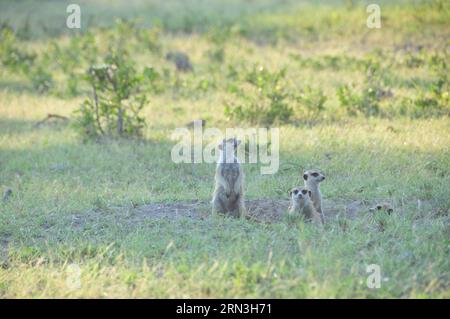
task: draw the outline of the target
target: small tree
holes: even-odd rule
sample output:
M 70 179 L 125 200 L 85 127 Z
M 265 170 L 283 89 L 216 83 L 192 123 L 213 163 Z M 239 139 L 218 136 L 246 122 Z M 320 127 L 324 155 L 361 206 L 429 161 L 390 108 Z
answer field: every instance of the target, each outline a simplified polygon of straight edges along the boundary
M 109 55 L 105 60 L 105 64 L 90 67 L 87 73 L 86 78 L 92 88 L 92 97 L 85 100 L 77 111 L 79 115 L 77 124 L 87 136 L 97 136 L 101 135 L 116 136 L 140 136 L 145 125 L 145 120 L 140 114 L 147 100 L 145 95 L 141 91 L 141 85 L 143 84 L 144 76 L 137 73 L 134 67 L 127 58 L 123 51 L 121 54 L 114 53 Z

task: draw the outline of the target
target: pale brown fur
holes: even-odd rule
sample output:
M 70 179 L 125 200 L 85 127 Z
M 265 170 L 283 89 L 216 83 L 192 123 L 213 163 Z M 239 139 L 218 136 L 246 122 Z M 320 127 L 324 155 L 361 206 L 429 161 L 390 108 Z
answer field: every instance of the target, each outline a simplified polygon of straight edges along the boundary
M 244 194 L 243 190 L 244 176 L 242 168 L 236 157 L 236 151 L 240 141 L 233 139 L 229 139 L 223 141 L 219 146 L 220 153 L 219 160 L 216 167 L 215 182 L 215 187 L 212 202 L 213 213 L 217 213 L 228 214 L 235 217 L 241 217 L 244 213 Z
M 311 191 L 304 187 L 294 187 L 289 193 L 291 197 L 291 203 L 289 209 L 289 214 L 298 214 L 302 216 L 307 222 L 311 221 L 317 224 L 322 224 L 322 221 L 320 215 L 315 208 L 311 199 Z
M 323 224 L 325 221 L 324 216 L 322 208 L 322 195 L 320 189 L 320 183 L 326 178 L 323 174 L 316 170 L 308 170 L 303 173 L 304 185 L 306 187 L 311 191 L 311 197 L 314 206 L 319 214 Z

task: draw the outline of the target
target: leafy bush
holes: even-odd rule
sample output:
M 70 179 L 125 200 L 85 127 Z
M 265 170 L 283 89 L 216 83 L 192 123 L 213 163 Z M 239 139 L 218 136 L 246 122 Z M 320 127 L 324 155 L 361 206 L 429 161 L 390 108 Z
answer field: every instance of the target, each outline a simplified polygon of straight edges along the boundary
M 161 53 L 161 47 L 159 39 L 161 31 L 159 27 L 146 28 L 143 26 L 142 19 L 133 19 L 129 20 L 125 19 L 116 19 L 113 27 L 105 31 L 101 32 L 101 34 L 106 36 L 107 42 L 113 44 L 117 47 L 124 47 L 126 46 L 129 51 L 149 51 L 158 55 Z
M 141 44 L 147 48 L 149 50 L 154 53 L 159 54 L 161 53 L 161 46 L 159 42 L 159 39 L 161 31 L 158 27 L 154 27 L 150 29 L 143 29 L 138 33 L 137 37 Z
M 48 91 L 52 88 L 54 83 L 52 75 L 41 66 L 36 66 L 38 67 L 33 68 L 29 74 L 29 77 L 32 83 L 34 89 L 38 91 L 39 93 L 43 93 Z
M 305 87 L 297 98 L 298 102 L 310 113 L 317 115 L 325 110 L 324 106 L 327 99 L 323 91 L 319 88 L 315 89 L 308 86 Z
M 351 86 L 347 85 L 343 85 L 337 89 L 337 95 L 341 106 L 346 110 L 349 115 L 353 115 L 362 114 L 368 116 L 378 115 L 380 110 L 379 105 L 379 100 L 377 96 L 377 92 L 372 87 L 368 87 L 364 88 L 360 93 L 356 92 Z
M 378 62 L 368 61 L 366 67 L 366 76 L 363 84 L 359 91 L 354 86 L 346 85 L 340 86 L 337 90 L 337 96 L 341 107 L 350 115 L 355 115 L 362 114 L 366 116 L 375 116 L 380 114 L 380 103 L 381 99 L 391 95 L 390 91 L 383 88 L 381 81 L 381 70 Z
M 404 59 L 400 62 L 403 64 L 407 67 L 410 68 L 416 68 L 420 67 L 426 63 L 426 56 L 421 52 L 417 53 L 407 52 L 403 58 Z
M 34 53 L 30 53 L 20 47 L 15 34 L 12 28 L 5 24 L 0 27 L 0 61 L 3 66 L 12 72 L 24 74 L 31 81 L 33 88 L 37 90 L 40 94 L 48 91 L 52 88 L 54 81 L 51 73 L 45 69 L 47 64 Z
M 211 62 L 222 64 L 225 60 L 225 45 L 227 41 L 230 37 L 230 30 L 227 28 L 215 28 L 211 29 L 206 35 L 206 37 L 213 46 L 205 53 Z
M 282 82 L 285 77 L 285 69 L 272 73 L 263 67 L 258 67 L 254 66 L 252 70 L 245 77 L 246 83 L 250 85 L 249 92 L 237 89 L 235 85 L 233 91 L 241 98 L 242 103 L 236 106 L 225 105 L 225 115 L 232 119 L 242 121 L 246 121 L 252 124 L 263 124 L 270 125 L 276 122 L 287 122 L 293 114 L 293 111 L 286 101 L 290 96 Z
M 403 101 L 407 109 L 416 117 L 423 117 L 445 115 L 450 116 L 450 98 L 449 93 L 448 70 L 444 60 L 443 65 L 441 65 L 442 61 L 440 61 L 434 72 L 436 73 L 436 77 L 426 89 L 419 89 L 418 94 L 416 98 L 407 98 Z
M 145 76 L 149 74 L 149 70 L 140 75 L 131 63 L 125 52 L 110 54 L 105 60 L 106 64 L 97 66 L 90 67 L 86 77 L 92 88 L 93 97 L 85 100 L 77 111 L 78 116 L 76 124 L 86 136 L 92 136 L 106 135 L 110 136 L 140 136 L 146 120 L 142 117 L 141 112 L 147 100 L 146 96 L 141 92 L 141 88 L 144 84 Z
M 47 65 L 52 65 L 55 70 L 59 70 L 62 73 L 65 85 L 65 94 L 68 96 L 77 96 L 80 92 L 80 83 L 83 78 L 85 70 L 88 66 L 96 63 L 99 49 L 96 44 L 94 35 L 88 31 L 86 34 L 71 37 L 69 44 L 63 47 L 58 45 L 56 42 L 52 42 L 50 48 L 44 54 L 43 59 L 43 63 Z
M 27 74 L 31 68 L 36 58 L 36 55 L 32 53 L 29 53 L 19 47 L 16 37 L 12 28 L 5 24 L 0 25 L 0 61 L 1 65 L 9 69 L 14 72 L 21 72 Z

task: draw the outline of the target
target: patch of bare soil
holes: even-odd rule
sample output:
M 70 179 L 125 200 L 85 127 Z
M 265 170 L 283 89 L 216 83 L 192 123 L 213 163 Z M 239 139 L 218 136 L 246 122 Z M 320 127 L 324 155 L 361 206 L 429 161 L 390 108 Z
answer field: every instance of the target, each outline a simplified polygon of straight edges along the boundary
M 189 202 L 159 203 L 148 204 L 136 207 L 132 215 L 139 219 L 153 218 L 157 219 L 164 218 L 173 218 L 185 217 L 199 219 L 203 219 L 209 216 L 211 212 L 210 203 L 206 201 L 191 201 Z M 279 222 L 288 209 L 289 203 L 289 199 L 258 199 L 246 201 L 247 218 L 254 221 L 266 223 Z M 328 200 L 324 200 L 324 213 L 327 220 L 332 220 L 339 214 L 352 219 L 357 218 L 359 214 L 368 211 L 369 204 L 364 201 L 355 201 L 348 204 Z
M 211 214 L 211 206 L 209 201 L 191 200 L 193 201 L 152 203 L 139 206 L 122 206 L 106 207 L 72 215 L 71 218 L 71 226 L 77 229 L 81 229 L 88 224 L 95 224 L 111 220 L 111 222 L 120 223 L 138 224 L 140 222 L 151 219 L 156 220 L 161 219 L 176 220 L 180 218 L 188 218 L 200 220 L 208 218 Z M 289 204 L 289 199 L 257 199 L 246 201 L 247 219 L 254 222 L 261 223 L 272 223 L 281 222 L 283 215 L 287 212 Z M 357 200 L 349 202 L 330 200 L 325 199 L 323 203 L 323 209 L 326 223 L 331 223 L 336 221 L 336 217 L 354 219 L 364 216 L 369 213 L 370 203 L 364 200 Z
M 176 218 L 185 217 L 197 219 L 201 219 L 206 218 L 209 214 L 208 207 L 209 209 L 209 203 L 204 201 L 199 201 L 195 200 L 193 201 L 184 202 L 162 203 L 154 203 L 136 207 L 135 213 L 140 217 L 145 218 Z

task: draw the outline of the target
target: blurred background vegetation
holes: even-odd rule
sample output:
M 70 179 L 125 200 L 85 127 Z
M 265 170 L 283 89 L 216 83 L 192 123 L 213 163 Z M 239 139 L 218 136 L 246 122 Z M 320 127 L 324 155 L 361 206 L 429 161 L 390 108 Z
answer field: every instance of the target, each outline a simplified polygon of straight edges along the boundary
M 395 116 L 424 117 L 449 115 L 448 66 L 449 4 L 444 1 L 381 1 L 382 29 L 367 29 L 366 1 L 236 1 L 138 1 L 80 1 L 82 29 L 70 29 L 65 26 L 69 1 L 0 1 L 1 39 L 0 60 L 4 67 L 0 86 L 18 89 L 30 87 L 40 94 L 55 94 L 62 98 L 86 96 L 97 83 L 86 78 L 88 68 L 119 58 L 127 65 L 127 76 L 135 77 L 134 88 L 155 96 L 171 95 L 198 100 L 208 95 L 216 96 L 215 118 L 269 125 L 275 122 L 291 122 L 297 120 L 339 119 L 343 116 Z M 127 110 L 122 102 L 103 106 L 104 111 L 117 110 L 137 126 L 141 126 L 140 116 L 132 119 L 131 113 L 140 111 L 146 104 L 142 101 Z M 85 100 L 80 121 L 86 132 L 96 132 L 88 106 L 95 107 Z M 180 63 L 187 63 L 192 72 L 178 72 Z M 129 92 L 119 100 L 123 101 L 135 95 Z M 107 90 L 106 86 L 97 90 Z

